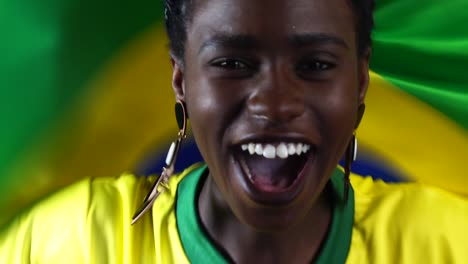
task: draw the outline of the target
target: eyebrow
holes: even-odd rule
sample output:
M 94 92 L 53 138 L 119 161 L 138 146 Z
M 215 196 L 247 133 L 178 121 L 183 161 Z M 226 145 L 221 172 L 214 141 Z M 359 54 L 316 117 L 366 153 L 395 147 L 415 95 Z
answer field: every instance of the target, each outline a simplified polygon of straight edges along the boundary
M 252 49 L 258 47 L 258 43 L 254 37 L 250 35 L 244 34 L 234 35 L 218 33 L 211 37 L 206 41 L 202 44 L 198 52 L 199 53 L 208 48 L 213 47 L 223 47 L 235 49 Z
M 260 45 L 257 39 L 251 35 L 245 34 L 239 34 L 233 35 L 222 33 L 217 33 L 204 42 L 203 42 L 198 52 L 200 54 L 204 50 L 211 47 L 222 47 L 236 49 L 243 49 L 245 50 L 258 48 Z M 293 47 L 298 48 L 306 46 L 316 46 L 329 44 L 333 44 L 344 48 L 349 49 L 348 44 L 341 38 L 337 36 L 331 34 L 321 33 L 298 33 L 300 34 L 295 34 L 288 37 L 288 41 Z
M 289 36 L 289 41 L 294 47 L 313 46 L 329 44 L 333 44 L 344 48 L 349 50 L 349 47 L 345 40 L 337 36 L 332 34 L 320 33 L 303 33 L 299 34 L 296 34 L 290 37 Z

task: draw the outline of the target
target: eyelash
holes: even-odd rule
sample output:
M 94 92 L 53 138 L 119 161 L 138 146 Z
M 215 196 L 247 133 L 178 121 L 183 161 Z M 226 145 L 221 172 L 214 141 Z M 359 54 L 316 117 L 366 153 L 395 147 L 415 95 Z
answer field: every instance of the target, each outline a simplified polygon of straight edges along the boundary
M 217 68 L 230 74 L 234 74 L 233 77 L 244 77 L 250 75 L 254 73 L 257 67 L 255 63 L 249 62 L 243 59 L 226 57 L 213 60 L 210 64 L 210 66 Z M 313 79 L 321 76 L 332 69 L 336 68 L 336 64 L 329 61 L 324 60 L 320 59 L 304 59 L 299 61 L 295 67 L 295 71 L 301 78 L 308 79 Z
M 304 61 L 299 62 L 299 63 L 296 68 L 297 71 L 311 70 L 314 71 L 325 71 L 330 70 L 336 67 L 336 64 L 327 61 L 314 59 L 313 60 L 307 61 L 308 60 Z M 312 67 L 308 67 L 311 65 L 313 65 Z
M 215 60 L 209 65 L 216 67 L 222 68 L 230 70 L 244 70 L 250 67 L 250 64 L 243 60 L 234 58 L 222 58 L 220 59 Z
M 220 58 L 216 59 L 209 63 L 209 65 L 219 77 L 227 78 L 232 79 L 242 79 L 251 77 L 252 75 L 256 73 L 257 67 L 258 64 L 253 61 L 249 61 L 244 59 L 238 58 L 229 57 Z

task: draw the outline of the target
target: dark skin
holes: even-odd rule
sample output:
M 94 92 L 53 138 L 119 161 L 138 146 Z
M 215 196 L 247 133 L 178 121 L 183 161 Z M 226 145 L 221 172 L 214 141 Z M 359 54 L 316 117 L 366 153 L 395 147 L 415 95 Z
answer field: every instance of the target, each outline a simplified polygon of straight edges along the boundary
M 211 238 L 237 263 L 304 263 L 308 263 L 315 258 L 326 236 L 331 220 L 331 206 L 325 187 L 333 170 L 344 152 L 361 117 L 359 106 L 363 103 L 369 79 L 368 70 L 369 56 L 358 57 L 356 44 L 355 19 L 349 5 L 343 0 L 273 0 L 263 1 L 241 0 L 197 0 L 191 20 L 188 26 L 184 58 L 173 58 L 173 85 L 177 99 L 186 102 L 194 137 L 209 168 L 209 175 L 203 185 L 198 201 L 200 220 Z M 250 184 L 235 154 L 242 143 L 266 141 L 304 142 L 314 146 L 295 186 L 281 193 L 260 191 Z

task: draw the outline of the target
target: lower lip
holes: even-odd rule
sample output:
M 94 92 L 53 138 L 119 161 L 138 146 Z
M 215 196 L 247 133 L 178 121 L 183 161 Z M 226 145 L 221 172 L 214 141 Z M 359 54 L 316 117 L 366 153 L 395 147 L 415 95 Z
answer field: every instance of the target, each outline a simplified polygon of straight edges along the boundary
M 245 184 L 241 185 L 244 186 L 250 199 L 257 203 L 265 205 L 285 205 L 289 204 L 297 197 L 304 187 L 304 182 L 306 178 L 306 173 L 312 165 L 314 160 L 315 155 L 311 154 L 308 158 L 304 166 L 295 179 L 292 184 L 285 188 L 267 187 L 254 182 L 249 176 L 246 165 L 242 165 L 242 161 L 233 156 L 234 162 L 238 170 L 242 176 L 237 178 Z

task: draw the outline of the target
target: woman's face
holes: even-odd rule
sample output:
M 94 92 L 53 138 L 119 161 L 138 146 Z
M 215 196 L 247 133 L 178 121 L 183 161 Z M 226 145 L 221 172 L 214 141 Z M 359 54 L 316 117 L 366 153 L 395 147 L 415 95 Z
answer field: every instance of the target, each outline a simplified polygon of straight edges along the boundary
M 358 119 L 358 107 L 363 101 L 367 85 L 368 58 L 358 59 L 356 45 L 355 21 L 350 6 L 344 0 L 197 0 L 188 28 L 183 69 L 176 63 L 174 70 L 173 84 L 178 98 L 186 102 L 194 136 L 215 183 L 215 191 L 241 221 L 255 228 L 266 229 L 288 226 L 301 220 L 314 205 L 348 144 Z

